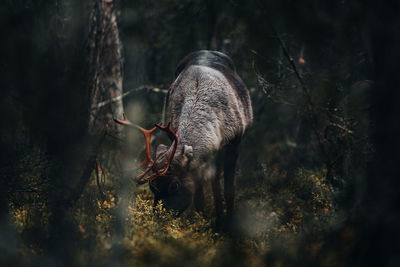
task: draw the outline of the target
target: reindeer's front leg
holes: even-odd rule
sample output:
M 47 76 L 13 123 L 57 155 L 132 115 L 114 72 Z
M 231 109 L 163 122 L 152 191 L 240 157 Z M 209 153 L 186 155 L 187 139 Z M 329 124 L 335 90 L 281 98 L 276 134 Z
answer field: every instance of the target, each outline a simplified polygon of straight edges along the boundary
M 221 230 L 223 215 L 224 211 L 222 206 L 221 187 L 219 180 L 220 180 L 221 172 L 222 159 L 221 152 L 218 152 L 217 156 L 215 160 L 215 168 L 216 170 L 214 176 L 211 180 L 211 184 L 214 197 L 215 215 L 215 229 L 217 232 Z
M 229 229 L 231 227 L 234 210 L 234 198 L 235 194 L 234 187 L 234 177 L 236 164 L 238 155 L 238 151 L 240 142 L 240 138 L 237 138 L 230 143 L 226 148 L 224 164 L 224 193 L 226 204 L 227 214 L 226 218 L 226 222 L 225 228 Z
M 223 215 L 223 211 L 222 200 L 220 182 L 221 162 L 221 158 L 217 156 L 216 167 L 216 171 L 215 176 L 212 180 L 212 188 L 215 206 L 216 216 L 216 227 L 215 227 L 217 231 L 221 230 Z
M 196 211 L 201 212 L 205 211 L 204 210 L 204 197 L 203 186 L 201 182 L 197 180 L 196 182 L 195 180 L 195 187 L 194 203 Z

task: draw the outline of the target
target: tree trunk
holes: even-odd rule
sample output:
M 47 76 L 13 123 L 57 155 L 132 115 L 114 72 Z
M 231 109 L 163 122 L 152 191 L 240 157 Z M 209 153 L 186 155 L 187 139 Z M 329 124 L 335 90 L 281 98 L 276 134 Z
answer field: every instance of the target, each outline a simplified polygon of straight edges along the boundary
M 121 45 L 117 23 L 118 1 L 108 0 L 96 0 L 94 4 L 90 37 L 90 63 L 93 68 L 93 81 L 90 90 L 90 103 L 91 109 L 90 113 L 89 130 L 90 134 L 96 134 L 100 132 L 109 121 L 116 117 L 121 118 L 123 113 L 122 90 L 123 77 L 122 76 L 122 64 Z M 121 127 L 117 128 L 116 124 L 112 123 L 109 126 L 112 133 L 119 135 Z

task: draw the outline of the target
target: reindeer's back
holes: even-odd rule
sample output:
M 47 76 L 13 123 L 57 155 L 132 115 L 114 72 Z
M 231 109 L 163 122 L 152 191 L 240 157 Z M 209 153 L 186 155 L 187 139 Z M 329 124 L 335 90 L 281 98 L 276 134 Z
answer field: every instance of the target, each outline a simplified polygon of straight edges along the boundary
M 252 119 L 252 110 L 250 97 L 246 86 L 240 77 L 237 75 L 235 66 L 231 58 L 223 53 L 217 51 L 202 50 L 193 52 L 187 56 L 179 63 L 177 68 L 175 72 L 175 79 L 177 79 L 181 72 L 185 71 L 189 67 L 194 65 L 210 67 L 221 72 L 231 84 L 237 95 L 242 102 L 244 107 L 244 111 L 246 114 L 246 116 L 251 123 Z
M 193 146 L 194 151 L 200 152 L 205 151 L 216 150 L 236 137 L 242 135 L 247 126 L 252 122 L 252 111 L 250 98 L 246 86 L 236 73 L 234 65 L 231 59 L 227 56 L 219 52 L 211 51 L 199 51 L 191 54 L 181 61 L 175 74 L 176 78 L 170 89 L 168 96 L 168 111 L 169 119 L 172 123 L 173 128 L 179 129 L 180 140 L 185 144 Z

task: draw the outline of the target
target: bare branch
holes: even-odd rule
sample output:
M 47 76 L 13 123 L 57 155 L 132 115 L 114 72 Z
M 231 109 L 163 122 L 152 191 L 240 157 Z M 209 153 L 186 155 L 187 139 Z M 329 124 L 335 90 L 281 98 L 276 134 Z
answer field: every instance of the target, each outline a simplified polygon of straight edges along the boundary
M 166 94 L 169 91 L 166 89 L 161 89 L 157 87 L 146 85 L 142 85 L 138 87 L 130 90 L 129 90 L 121 95 L 111 99 L 98 103 L 90 108 L 92 109 L 90 110 L 97 110 L 105 106 L 116 102 L 131 94 L 132 93 L 137 92 L 143 90 L 153 91 L 153 92 Z

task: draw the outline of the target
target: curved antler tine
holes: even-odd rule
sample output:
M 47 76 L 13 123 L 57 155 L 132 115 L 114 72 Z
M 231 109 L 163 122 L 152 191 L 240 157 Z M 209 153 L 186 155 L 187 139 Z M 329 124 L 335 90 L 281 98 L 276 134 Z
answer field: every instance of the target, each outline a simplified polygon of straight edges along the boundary
M 136 177 L 136 181 L 140 184 L 142 184 L 146 182 L 150 182 L 155 180 L 160 176 L 162 176 L 158 171 L 154 169 L 153 168 L 153 166 L 149 166 L 145 171 L 145 172 L 140 175 Z M 149 176 L 145 178 L 144 177 L 150 169 L 152 169 L 156 172 L 154 173 Z
M 146 151 L 145 156 L 145 163 L 142 163 L 141 166 L 144 166 L 144 164 L 148 164 L 148 165 L 153 163 L 153 161 L 151 157 L 151 152 L 150 148 L 151 140 L 151 135 L 157 128 L 158 127 L 153 127 L 153 128 L 149 130 L 145 130 L 145 129 L 137 125 L 133 125 L 142 132 L 145 138 Z
M 148 130 L 145 129 L 135 124 L 132 125 L 142 132 L 145 136 L 154 132 L 157 128 L 158 127 L 153 127 L 152 129 Z
M 119 118 L 114 118 L 114 121 L 120 124 L 128 126 L 133 126 L 133 125 L 127 118 L 126 114 L 124 112 L 123 115 L 123 120 L 117 119 Z
M 170 123 L 171 125 L 170 121 L 167 125 L 168 126 L 162 126 L 159 124 L 155 124 L 156 127 L 161 130 L 166 132 L 170 140 L 173 141 L 175 140 L 176 135 L 170 127 Z
M 142 180 L 142 179 L 152 168 L 152 164 L 148 166 L 144 172 L 136 177 L 136 179 L 141 180 Z
M 172 150 L 169 156 L 167 165 L 160 173 L 161 176 L 165 175 L 167 172 L 173 159 L 174 155 L 176 151 L 177 145 L 177 141 L 178 140 L 174 141 Z
M 165 131 L 173 142 L 172 146 L 172 150 L 168 158 L 168 160 L 167 164 L 165 168 L 159 172 L 159 176 L 162 176 L 166 174 L 169 168 L 172 161 L 177 148 L 178 138 L 178 137 L 170 127 L 170 123 L 171 125 L 170 121 L 167 125 L 168 126 L 162 126 L 158 124 L 158 126 L 156 123 L 156 127 L 163 131 Z
M 146 166 L 147 161 L 146 163 L 146 160 L 142 161 L 138 166 L 137 169 L 139 169 L 143 167 L 145 164 Z

